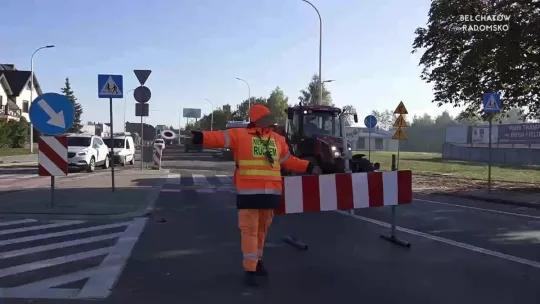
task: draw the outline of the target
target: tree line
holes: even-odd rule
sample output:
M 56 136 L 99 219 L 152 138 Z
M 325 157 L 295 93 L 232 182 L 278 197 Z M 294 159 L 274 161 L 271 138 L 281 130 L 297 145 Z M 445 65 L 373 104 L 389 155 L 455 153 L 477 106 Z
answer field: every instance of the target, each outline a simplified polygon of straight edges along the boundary
M 477 116 L 458 115 L 453 118 L 446 110 L 439 115 L 434 117 L 426 113 L 422 115 L 415 115 L 411 118 L 406 118 L 408 127 L 404 131 L 408 138 L 400 143 L 400 149 L 404 151 L 421 152 L 441 152 L 442 147 L 446 139 L 446 127 L 453 125 L 484 125 L 488 123 Z M 395 131 L 394 124 L 396 117 L 391 110 L 387 110 L 379 111 L 375 110 L 370 113 L 377 118 L 378 122 L 377 127 L 382 130 L 389 131 Z M 521 109 L 513 108 L 504 113 L 495 115 L 492 123 L 514 124 L 526 122 L 528 120 L 523 118 Z
M 275 122 L 281 125 L 285 124 L 287 117 L 286 110 L 290 104 L 289 99 L 285 94 L 278 85 L 267 97 L 251 97 L 250 100 L 245 99 L 238 104 L 234 110 L 232 109 L 230 103 L 213 110 L 213 130 L 224 129 L 228 121 L 248 121 L 248 114 L 249 104 L 253 105 L 258 104 L 264 105 L 268 107 Z M 319 88 L 319 79 L 317 74 L 315 74 L 305 89 L 301 90 L 296 104 L 301 101 L 304 105 L 314 105 L 318 104 L 320 92 Z M 211 123 L 211 114 L 207 114 L 200 118 L 196 124 L 188 124 L 185 129 L 188 130 L 196 128 L 198 129 L 209 130 Z M 331 94 L 324 83 L 322 83 L 322 93 L 323 91 L 322 105 L 335 106 L 333 102 Z M 355 113 L 356 111 L 353 105 L 345 105 L 345 110 L 351 113 Z M 345 125 L 353 125 L 352 117 L 348 117 Z
M 0 122 L 0 148 L 24 148 L 29 141 L 30 123 L 25 117 L 21 116 L 18 120 L 11 120 L 7 122 Z M 75 119 L 73 125 L 65 133 L 76 133 L 82 131 L 81 117 L 83 110 L 82 106 L 78 103 L 71 86 L 70 79 L 66 77 L 64 85 L 61 89 L 61 93 L 73 104 L 75 112 Z M 33 138 L 34 143 L 38 141 L 41 134 L 38 130 L 34 129 Z

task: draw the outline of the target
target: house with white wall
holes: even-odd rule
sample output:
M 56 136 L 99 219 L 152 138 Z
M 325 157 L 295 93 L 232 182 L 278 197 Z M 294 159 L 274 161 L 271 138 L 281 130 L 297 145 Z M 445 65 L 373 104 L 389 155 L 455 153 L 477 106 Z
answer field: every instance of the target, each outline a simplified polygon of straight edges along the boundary
M 369 148 L 373 151 L 397 151 L 398 147 L 398 140 L 394 140 L 392 137 L 394 132 L 377 129 L 372 129 L 371 132 L 368 128 L 356 127 L 346 127 L 346 136 L 348 141 L 351 142 L 352 150 L 368 150 Z
M 43 93 L 34 72 L 34 87 L 32 88 L 30 79 L 31 71 L 21 71 L 16 69 L 15 65 L 11 64 L 0 64 L 0 122 L 14 120 L 18 121 L 21 117 L 25 117 L 28 122 L 29 120 L 29 109 L 32 101 L 30 97 L 32 89 L 33 97 L 34 99 Z

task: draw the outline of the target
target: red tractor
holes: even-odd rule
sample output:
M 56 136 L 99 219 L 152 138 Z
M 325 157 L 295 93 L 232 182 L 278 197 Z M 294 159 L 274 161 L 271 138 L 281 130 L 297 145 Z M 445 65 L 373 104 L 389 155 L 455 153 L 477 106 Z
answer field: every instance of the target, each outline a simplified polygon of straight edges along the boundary
M 380 166 L 379 162 L 374 164 L 364 158 L 365 154 L 359 154 L 351 156 L 352 152 L 350 143 L 345 140 L 345 126 L 344 122 L 347 116 L 353 113 L 346 113 L 339 108 L 330 106 L 308 105 L 302 105 L 301 103 L 293 107 L 286 109 L 288 118 L 285 127 L 277 127 L 276 132 L 280 133 L 286 138 L 291 154 L 302 159 L 308 160 L 314 164 L 320 166 L 324 174 L 342 173 L 349 169 L 353 172 L 367 172 L 378 170 Z M 353 114 L 355 122 L 358 122 L 357 114 Z

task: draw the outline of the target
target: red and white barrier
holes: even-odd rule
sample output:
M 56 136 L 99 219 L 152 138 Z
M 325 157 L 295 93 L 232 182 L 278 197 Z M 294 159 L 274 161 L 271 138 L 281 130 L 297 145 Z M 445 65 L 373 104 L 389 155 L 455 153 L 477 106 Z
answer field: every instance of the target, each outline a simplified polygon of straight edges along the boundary
M 39 140 L 38 147 L 39 151 L 38 156 L 38 176 L 64 176 L 68 175 L 68 153 L 67 148 L 68 144 L 68 140 L 66 136 L 41 136 Z
M 288 176 L 283 178 L 284 183 L 281 209 L 276 210 L 275 214 L 284 214 L 310 212 L 344 210 L 408 204 L 412 202 L 412 173 L 409 169 L 401 171 L 390 171 L 378 172 L 334 174 L 314 176 Z

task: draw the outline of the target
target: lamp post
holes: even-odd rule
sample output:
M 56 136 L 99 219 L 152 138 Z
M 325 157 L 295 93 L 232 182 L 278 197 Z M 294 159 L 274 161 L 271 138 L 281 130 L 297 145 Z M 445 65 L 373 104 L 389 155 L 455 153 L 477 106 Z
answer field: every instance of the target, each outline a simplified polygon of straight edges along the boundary
M 246 80 L 236 77 L 237 80 L 242 81 L 247 84 L 248 90 L 248 112 L 249 114 L 249 109 L 251 105 L 251 99 L 250 101 L 251 96 L 250 91 L 250 86 L 248 82 Z M 250 123 L 250 119 L 248 114 L 248 120 Z
M 211 131 L 213 131 L 213 121 L 214 107 L 212 101 L 208 100 L 210 99 L 204 99 L 207 101 L 211 104 L 212 108 L 211 119 Z
M 319 20 L 319 76 L 319 105 L 322 105 L 323 96 L 323 92 L 322 83 L 323 85 L 322 78 L 322 28 L 323 28 L 321 15 L 320 14 L 318 10 L 312 3 L 307 0 L 301 0 L 304 2 L 310 5 L 316 12 L 318 16 Z
M 37 52 L 43 49 L 49 48 L 53 48 L 56 46 L 52 45 L 48 45 L 36 49 L 32 54 L 31 59 L 31 65 L 30 86 L 30 103 L 34 102 L 33 101 L 34 81 L 34 57 Z M 33 153 L 33 124 L 30 124 L 30 152 Z
M 131 92 L 135 90 L 136 89 L 132 89 L 128 91 L 127 91 L 125 95 L 124 96 L 124 120 L 123 118 L 124 122 L 124 132 L 126 132 L 126 113 L 127 99 L 127 95 Z

